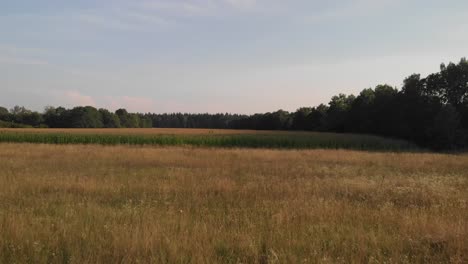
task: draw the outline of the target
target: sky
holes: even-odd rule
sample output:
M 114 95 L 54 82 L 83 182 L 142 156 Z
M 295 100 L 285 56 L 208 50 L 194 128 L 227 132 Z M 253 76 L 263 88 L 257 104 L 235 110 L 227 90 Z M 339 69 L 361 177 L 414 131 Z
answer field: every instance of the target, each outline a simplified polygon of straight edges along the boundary
M 115 110 L 121 107 L 133 112 L 172 112 L 213 113 L 224 112 L 248 114 L 275 111 L 279 109 L 293 111 L 302 106 L 315 106 L 329 101 L 332 96 L 340 93 L 357 94 L 363 89 L 381 84 L 401 87 L 404 78 L 414 73 L 425 75 L 438 71 L 440 63 L 457 62 L 468 54 L 468 1 L 464 0 L 172 0 L 14 0 L 0 0 L 0 105 L 8 108 L 19 105 L 38 111 L 49 105 L 69 107 L 87 105 Z

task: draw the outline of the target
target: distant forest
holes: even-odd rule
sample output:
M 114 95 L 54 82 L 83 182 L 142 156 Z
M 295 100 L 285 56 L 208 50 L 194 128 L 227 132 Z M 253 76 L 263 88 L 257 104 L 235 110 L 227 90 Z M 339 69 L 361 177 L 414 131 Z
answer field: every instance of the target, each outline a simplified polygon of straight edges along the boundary
M 10 110 L 0 106 L 0 127 L 99 128 L 147 128 L 151 127 L 168 128 L 207 128 L 230 129 L 279 130 L 324 131 L 329 132 L 371 134 L 410 140 L 421 146 L 441 150 L 468 148 L 468 61 L 463 57 L 459 63 L 441 64 L 440 71 L 423 78 L 418 73 L 405 78 L 401 90 L 385 84 L 362 90 L 358 96 L 341 94 L 332 97 L 329 103 L 313 107 L 303 107 L 292 113 L 282 110 L 261 114 L 248 115 L 228 114 L 199 114 L 179 113 L 165 114 L 143 113 L 128 113 L 124 108 L 114 112 L 89 106 L 67 109 L 63 107 L 46 107 L 43 113 L 31 111 L 23 107 L 17 106 Z

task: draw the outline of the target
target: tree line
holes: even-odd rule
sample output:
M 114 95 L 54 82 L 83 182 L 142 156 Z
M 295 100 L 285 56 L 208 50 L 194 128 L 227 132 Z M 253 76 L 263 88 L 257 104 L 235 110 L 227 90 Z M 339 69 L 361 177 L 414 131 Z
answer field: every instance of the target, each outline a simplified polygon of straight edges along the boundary
M 165 114 L 143 113 L 128 113 L 124 108 L 113 112 L 88 106 L 69 109 L 61 107 L 47 107 L 42 114 L 17 106 L 10 110 L 0 106 L 0 126 L 17 127 L 26 126 L 60 128 L 117 128 L 121 127 L 136 128 L 143 127 L 244 129 L 265 130 L 294 130 L 373 134 L 410 140 L 422 146 L 437 149 L 455 149 L 468 147 L 468 61 L 463 57 L 458 63 L 441 64 L 440 71 L 423 78 L 418 73 L 405 78 L 401 90 L 385 84 L 362 90 L 358 96 L 341 94 L 332 97 L 329 103 L 313 107 L 303 107 L 292 113 L 282 110 L 261 114 L 248 115 L 228 114 L 197 114 L 179 113 Z
M 119 109 L 114 112 L 102 108 L 98 109 L 91 106 L 80 106 L 69 109 L 62 107 L 53 107 L 49 106 L 41 113 L 29 110 L 24 107 L 16 106 L 9 110 L 4 107 L 0 107 L 0 127 L 19 128 L 33 127 L 42 128 L 149 128 L 153 127 L 166 128 L 205 128 L 228 129 L 232 121 L 248 117 L 246 115 L 230 114 L 200 114 L 178 113 L 165 114 L 143 113 L 130 113 L 125 109 Z

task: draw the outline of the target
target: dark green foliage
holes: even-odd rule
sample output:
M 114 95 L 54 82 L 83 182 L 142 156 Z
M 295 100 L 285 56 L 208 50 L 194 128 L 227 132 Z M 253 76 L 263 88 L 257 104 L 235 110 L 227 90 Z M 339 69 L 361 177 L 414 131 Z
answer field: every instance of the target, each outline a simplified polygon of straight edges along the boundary
M 32 128 L 32 127 L 27 125 L 15 123 L 13 122 L 4 121 L 0 120 L 0 128 Z
M 70 127 L 77 128 L 103 128 L 103 122 L 102 117 L 99 111 L 95 108 L 90 106 L 85 107 L 76 107 L 72 109 L 72 110 L 68 112 L 70 123 Z
M 136 114 L 129 114 L 124 121 L 120 120 L 124 127 L 131 128 L 139 128 L 140 126 L 140 119 L 138 115 Z
M 435 117 L 431 128 L 429 131 L 431 139 L 431 143 L 432 147 L 440 149 L 441 148 L 455 148 L 461 143 L 460 126 L 460 120 L 459 115 L 453 106 L 447 105 L 441 108 Z
M 173 113 L 171 114 L 146 114 L 145 116 L 150 118 L 153 122 L 153 127 L 164 128 L 207 128 L 220 129 L 233 128 L 237 125 L 233 121 L 247 117 L 242 115 L 230 114 L 207 114 L 209 113 L 201 114 Z
M 0 128 L 29 128 L 35 126 L 39 126 L 43 121 L 43 117 L 40 113 L 30 111 L 23 107 L 16 106 L 9 111 L 6 107 L 0 107 Z
M 124 109 L 119 109 L 116 111 L 116 115 L 119 117 L 121 126 L 127 128 L 137 128 L 142 127 L 141 124 L 140 116 L 136 114 L 130 113 L 129 113 Z
M 348 124 L 347 129 L 353 132 L 358 133 L 364 133 L 373 130 L 373 119 L 374 117 L 372 109 L 375 107 L 375 91 L 370 88 L 368 89 L 364 89 L 359 95 L 352 103 L 348 116 Z
M 325 124 L 326 131 L 342 132 L 346 132 L 346 124 L 348 120 L 349 114 L 352 104 L 355 99 L 356 98 L 352 95 L 347 96 L 343 94 L 333 97 L 329 103 L 329 107 L 327 111 L 327 116 Z
M 0 120 L 3 121 L 9 121 L 10 117 L 10 114 L 7 108 L 3 107 L 0 106 Z
M 307 118 L 307 123 L 306 130 L 315 131 L 326 131 L 327 114 L 328 112 L 329 107 L 323 104 L 321 104 L 317 107 L 313 107 L 311 112 Z
M 450 63 L 446 67 L 443 63 L 440 67 L 440 72 L 432 74 L 427 78 L 426 85 L 426 90 L 429 95 L 437 96 L 444 103 L 448 103 L 456 107 L 468 102 L 468 62 L 466 58 L 462 58 L 459 64 Z
M 269 130 L 287 130 L 291 129 L 292 125 L 293 119 L 289 113 L 283 110 L 279 110 L 272 113 L 260 114 L 256 114 L 252 116 L 237 120 L 233 120 L 230 124 L 230 128 L 241 129 Z
M 292 114 L 292 126 L 291 128 L 295 130 L 307 130 L 308 128 L 308 117 L 312 111 L 313 109 L 309 107 L 302 107 L 304 108 L 299 108 L 296 112 Z
M 99 109 L 99 113 L 100 113 L 102 119 L 103 127 L 108 128 L 120 128 L 121 126 L 120 120 L 118 116 L 114 113 L 112 113 L 109 111 L 105 109 Z
M 25 126 L 38 127 L 44 122 L 42 113 L 34 112 L 29 110 L 24 107 L 18 106 L 14 106 L 9 112 L 5 107 L 0 107 L 0 120 L 12 123 L 15 123 L 9 126 L 12 127 L 21 127 Z
M 152 126 L 152 122 L 151 118 L 144 116 L 143 117 L 139 117 L 139 127 L 142 128 L 151 128 Z
M 45 108 L 44 117 L 45 122 L 49 127 L 54 128 L 67 128 L 71 127 L 71 122 L 69 112 L 70 111 L 62 107 L 55 108 L 50 106 L 49 106 Z

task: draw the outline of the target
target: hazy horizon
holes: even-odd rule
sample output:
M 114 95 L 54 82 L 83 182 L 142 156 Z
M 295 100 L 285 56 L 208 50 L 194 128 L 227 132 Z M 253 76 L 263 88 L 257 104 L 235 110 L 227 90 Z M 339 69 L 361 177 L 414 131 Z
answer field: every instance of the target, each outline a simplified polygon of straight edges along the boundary
M 114 110 L 122 107 L 132 112 L 152 112 L 233 113 L 248 114 L 279 110 L 295 111 L 298 107 L 327 103 L 332 95 L 355 93 L 381 83 L 400 87 L 404 78 L 413 73 L 427 74 L 438 71 L 440 63 L 458 62 L 461 57 L 467 56 L 468 38 L 467 33 L 468 1 L 438 1 L 366 0 L 324 1 L 238 0 L 187 0 L 85 1 L 67 2 L 56 0 L 32 1 L 17 0 L 0 4 L 0 105 L 10 108 L 17 104 L 41 112 L 46 105 L 71 107 L 79 105 L 87 105 Z

